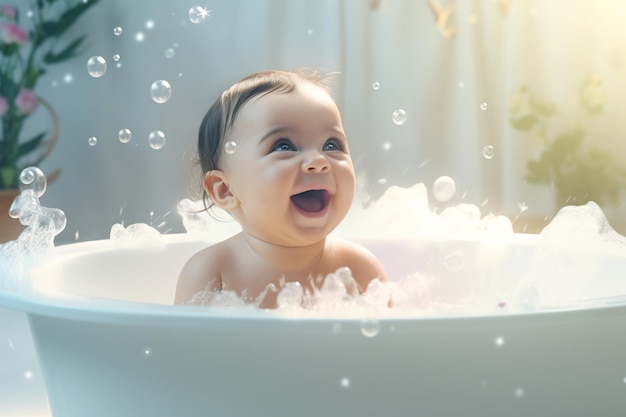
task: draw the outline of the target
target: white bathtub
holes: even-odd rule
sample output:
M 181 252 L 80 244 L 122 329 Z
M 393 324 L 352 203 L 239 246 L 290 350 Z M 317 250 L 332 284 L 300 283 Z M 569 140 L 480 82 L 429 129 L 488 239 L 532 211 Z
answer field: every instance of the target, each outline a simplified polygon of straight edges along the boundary
M 362 335 L 360 318 L 291 318 L 278 316 L 274 311 L 228 311 L 196 307 L 171 307 L 178 271 L 187 258 L 204 244 L 182 235 L 165 236 L 167 248 L 153 251 L 111 247 L 105 240 L 60 246 L 54 259 L 32 275 L 36 294 L 0 292 L 0 306 L 27 313 L 46 384 L 50 408 L 54 417 L 191 416 L 243 417 L 248 416 L 507 416 L 625 416 L 626 406 L 626 297 L 626 258 L 611 258 L 599 268 L 603 283 L 596 296 L 617 295 L 618 297 L 549 310 L 511 313 L 493 306 L 494 314 L 379 318 L 380 331 L 374 338 Z M 537 235 L 513 235 L 505 242 L 485 242 L 474 239 L 435 241 L 382 241 L 368 243 L 395 278 L 417 271 L 438 275 L 436 290 L 440 297 L 453 300 L 496 279 L 503 288 L 513 288 L 524 275 L 536 246 Z M 442 266 L 444 258 L 460 248 L 465 256 L 464 269 L 452 273 Z

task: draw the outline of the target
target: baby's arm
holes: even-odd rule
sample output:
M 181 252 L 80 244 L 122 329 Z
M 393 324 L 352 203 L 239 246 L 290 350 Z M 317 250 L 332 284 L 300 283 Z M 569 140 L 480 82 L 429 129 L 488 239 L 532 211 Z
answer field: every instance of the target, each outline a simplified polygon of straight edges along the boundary
M 179 276 L 176 291 L 174 304 L 184 304 L 190 300 L 193 296 L 199 292 L 207 290 L 212 290 L 217 291 L 221 290 L 221 280 L 215 257 L 210 247 L 197 253 L 190 258 L 184 266 Z

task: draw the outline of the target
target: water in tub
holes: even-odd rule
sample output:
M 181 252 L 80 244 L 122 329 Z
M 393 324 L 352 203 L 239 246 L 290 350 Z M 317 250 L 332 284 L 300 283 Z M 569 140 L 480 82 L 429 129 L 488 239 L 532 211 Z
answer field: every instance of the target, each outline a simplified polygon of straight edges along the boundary
M 362 317 L 362 333 L 368 337 L 377 336 L 379 327 L 378 318 L 389 316 L 413 317 L 467 314 L 500 314 L 573 305 L 591 297 L 601 304 L 610 294 L 601 281 L 602 274 L 595 273 L 607 257 L 616 255 L 623 258 L 626 251 L 626 239 L 611 228 L 602 211 L 596 204 L 563 208 L 537 238 L 532 258 L 522 279 L 511 287 L 502 276 L 471 276 L 477 266 L 495 266 L 509 254 L 508 249 L 500 244 L 514 238 L 511 222 L 504 216 L 482 215 L 476 205 L 450 203 L 455 193 L 454 180 L 442 176 L 433 186 L 434 204 L 442 208 L 437 215 L 431 208 L 426 187 L 421 183 L 410 188 L 390 187 L 382 197 L 365 208 L 358 204 L 335 233 L 357 240 L 414 239 L 418 238 L 433 243 L 468 239 L 479 240 L 485 250 L 478 253 L 465 251 L 462 245 L 445 253 L 437 270 L 454 278 L 455 285 L 462 287 L 468 282 L 474 280 L 468 291 L 457 292 L 451 296 L 442 295 L 442 277 L 435 274 L 413 273 L 394 273 L 390 282 L 373 281 L 364 293 L 357 291 L 349 270 L 340 269 L 320 282 L 316 291 L 311 292 L 294 283 L 283 282 L 280 288 L 267 288 L 278 292 L 276 313 L 292 317 L 315 316 Z M 45 177 L 37 168 L 28 168 L 22 175 L 22 192 L 11 208 L 11 215 L 19 219 L 27 227 L 17 241 L 0 245 L 0 291 L 30 292 L 28 273 L 34 265 L 47 259 L 54 251 L 53 239 L 65 227 L 65 217 L 60 210 L 41 207 L 39 198 L 45 190 Z M 239 231 L 235 222 L 217 222 L 205 212 L 197 212 L 202 203 L 184 199 L 177 205 L 190 239 L 220 240 Z M 139 251 L 161 250 L 165 247 L 164 238 L 158 231 L 145 224 L 136 224 L 125 227 L 119 224 L 112 227 L 110 241 L 113 245 Z M 237 308 L 254 309 L 257 300 L 247 300 L 245 294 L 200 292 L 189 302 L 203 308 Z M 33 379 L 32 370 L 26 370 L 24 378 Z

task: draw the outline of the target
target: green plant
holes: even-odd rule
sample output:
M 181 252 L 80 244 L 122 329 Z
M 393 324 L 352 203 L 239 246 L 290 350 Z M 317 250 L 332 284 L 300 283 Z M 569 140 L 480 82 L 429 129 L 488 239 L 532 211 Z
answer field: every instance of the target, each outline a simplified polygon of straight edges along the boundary
M 19 10 L 14 6 L 0 5 L 0 115 L 2 119 L 0 142 L 0 189 L 17 188 L 19 172 L 28 165 L 39 165 L 46 156 L 46 131 L 26 140 L 20 140 L 20 134 L 26 120 L 36 109 L 41 99 L 34 92 L 38 80 L 46 71 L 47 66 L 62 62 L 73 58 L 86 37 L 81 36 L 68 42 L 63 42 L 63 34 L 88 10 L 100 0 L 38 0 L 31 1 L 25 21 L 30 28 L 26 28 L 21 25 Z
M 537 138 L 542 149 L 538 157 L 527 162 L 526 180 L 531 184 L 544 184 L 554 187 L 556 202 L 559 207 L 570 204 L 580 205 L 590 201 L 603 205 L 619 203 L 622 190 L 626 187 L 626 170 L 614 156 L 614 152 L 603 148 L 586 139 L 586 132 L 581 121 L 557 135 L 552 136 L 548 132 L 548 122 L 557 112 L 556 103 L 544 99 L 523 86 L 510 98 L 508 108 L 511 124 L 515 129 L 531 134 Z M 586 117 L 591 117 L 604 111 L 605 92 L 601 81 L 593 76 L 583 81 L 579 89 L 580 104 Z

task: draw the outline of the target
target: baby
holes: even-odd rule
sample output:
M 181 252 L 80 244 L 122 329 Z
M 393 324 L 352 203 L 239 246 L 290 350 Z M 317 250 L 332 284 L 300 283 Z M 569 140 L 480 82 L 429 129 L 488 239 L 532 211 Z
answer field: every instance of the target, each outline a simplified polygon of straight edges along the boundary
M 247 76 L 225 91 L 208 111 L 200 126 L 198 148 L 203 177 L 205 206 L 208 210 L 214 205 L 229 212 L 241 226 L 242 231 L 231 238 L 203 249 L 190 258 L 181 272 L 176 290 L 175 304 L 185 304 L 198 292 L 231 290 L 253 299 L 259 297 L 270 284 L 280 287 L 281 282 L 297 282 L 311 292 L 317 279 L 344 267 L 350 269 L 361 292 L 372 279 L 387 280 L 384 268 L 372 253 L 358 244 L 329 235 L 348 213 L 355 195 L 355 174 L 339 110 L 322 76 L 306 71 L 264 71 Z M 275 307 L 276 297 L 268 292 L 260 305 L 268 308 Z

